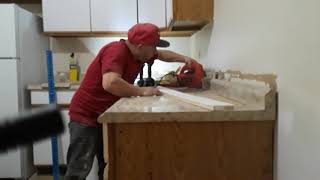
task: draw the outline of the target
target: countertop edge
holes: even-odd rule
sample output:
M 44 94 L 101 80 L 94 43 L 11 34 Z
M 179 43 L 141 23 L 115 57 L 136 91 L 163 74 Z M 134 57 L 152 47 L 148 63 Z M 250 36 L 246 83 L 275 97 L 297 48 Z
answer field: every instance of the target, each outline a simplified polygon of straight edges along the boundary
M 119 113 L 105 113 L 101 115 L 98 119 L 98 123 L 139 123 L 162 122 L 218 122 L 225 121 L 223 122 L 236 121 L 275 121 L 276 119 L 273 112 L 261 110 L 257 111 L 222 111 L 200 112 L 165 112 L 153 113 L 141 112 Z

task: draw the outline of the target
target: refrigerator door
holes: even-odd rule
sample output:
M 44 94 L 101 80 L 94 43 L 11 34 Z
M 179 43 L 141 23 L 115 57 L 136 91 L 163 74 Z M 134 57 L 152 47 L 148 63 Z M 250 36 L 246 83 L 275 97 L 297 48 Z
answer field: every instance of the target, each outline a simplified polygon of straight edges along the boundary
M 17 18 L 16 12 L 17 10 L 16 5 L 12 4 L 0 4 L 0 27 L 1 31 L 0 36 L 0 59 L 15 59 L 19 57 L 19 54 L 17 46 L 18 37 L 16 35 L 18 34 L 17 21 L 18 16 Z
M 13 4 L 0 4 L 0 26 L 1 30 L 0 37 L 0 81 L 1 85 L 0 92 L 0 124 L 3 117 L 12 114 L 16 115 L 28 108 L 30 104 L 29 99 L 29 94 L 26 89 L 26 85 L 44 82 L 45 76 L 45 49 L 49 47 L 48 38 L 42 34 L 41 26 L 42 26 L 41 18 Z M 35 172 L 34 165 L 33 167 L 32 144 L 4 154 L 0 154 L 0 178 L 13 178 L 26 179 Z
M 0 59 L 0 86 L 1 84 L 0 93 L 0 123 L 4 122 L 4 118 L 8 116 L 17 115 L 19 110 L 18 103 L 18 88 L 17 66 L 19 62 L 17 60 L 9 59 Z M 12 178 L 21 177 L 21 165 L 20 161 L 21 157 L 20 150 L 13 150 L 6 153 L 0 153 L 0 178 Z
M 5 60 L 6 59 L 1 59 L 0 62 L 0 86 L 1 84 L 0 93 L 0 100 L 1 98 L 0 105 L 0 118 L 10 115 L 15 115 L 17 114 L 19 110 L 18 99 L 18 77 L 17 70 L 18 60 L 9 59 Z

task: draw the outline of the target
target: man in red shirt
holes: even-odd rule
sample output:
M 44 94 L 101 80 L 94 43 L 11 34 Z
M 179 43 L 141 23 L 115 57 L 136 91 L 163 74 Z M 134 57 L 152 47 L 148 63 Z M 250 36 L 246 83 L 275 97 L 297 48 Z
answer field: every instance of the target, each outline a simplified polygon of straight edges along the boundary
M 103 47 L 90 65 L 84 78 L 79 88 L 72 99 L 70 106 L 70 111 L 69 115 L 71 120 L 69 124 L 70 134 L 70 144 L 67 155 L 67 171 L 64 179 L 69 179 L 72 177 L 79 179 L 85 179 L 90 172 L 93 162 L 95 156 L 97 156 L 99 167 L 99 179 L 103 179 L 103 174 L 105 165 L 103 157 L 102 128 L 97 122 L 98 116 L 115 103 L 120 97 L 161 95 L 160 91 L 155 87 L 139 87 L 133 85 L 134 81 L 139 73 L 144 63 L 157 59 L 168 62 L 182 62 L 191 65 L 191 63 L 197 63 L 194 59 L 166 50 L 157 50 L 156 47 L 169 47 L 169 42 L 160 39 L 159 27 L 149 23 L 137 24 L 128 30 L 128 40 L 123 40 L 109 43 Z

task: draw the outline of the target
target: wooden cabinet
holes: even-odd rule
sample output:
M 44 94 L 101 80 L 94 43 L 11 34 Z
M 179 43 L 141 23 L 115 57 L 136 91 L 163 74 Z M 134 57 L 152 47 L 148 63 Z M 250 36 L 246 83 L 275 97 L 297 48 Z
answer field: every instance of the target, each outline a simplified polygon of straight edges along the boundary
M 160 180 L 165 179 L 170 180 L 272 180 L 273 166 L 273 141 L 274 121 L 269 120 L 252 122 L 248 121 L 210 122 L 201 122 L 194 118 L 194 122 L 180 122 L 176 121 L 172 122 L 149 122 L 139 123 L 135 122 L 121 123 L 103 124 L 104 141 L 109 143 L 107 147 L 108 152 L 105 147 L 105 158 L 110 157 L 108 162 L 109 168 L 107 172 L 110 180 L 145 180 L 149 179 Z M 142 116 L 137 116 L 137 119 Z
M 214 12 L 213 6 L 214 8 L 213 0 L 200 0 L 202 1 L 196 0 L 166 0 L 167 15 L 168 23 L 171 29 L 174 30 L 194 30 L 199 29 L 209 22 L 213 20 L 213 10 Z
M 155 24 L 162 29 L 167 27 L 167 25 L 166 20 L 167 22 L 166 13 L 166 0 L 151 0 L 153 1 L 147 0 L 138 0 L 138 21 L 139 23 L 143 23 L 147 22 Z
M 91 0 L 91 24 L 93 32 L 106 31 L 126 31 L 132 26 L 137 23 L 137 0 Z
M 44 21 L 43 22 L 45 32 L 91 32 L 90 21 L 90 0 L 42 0 L 43 17 Z

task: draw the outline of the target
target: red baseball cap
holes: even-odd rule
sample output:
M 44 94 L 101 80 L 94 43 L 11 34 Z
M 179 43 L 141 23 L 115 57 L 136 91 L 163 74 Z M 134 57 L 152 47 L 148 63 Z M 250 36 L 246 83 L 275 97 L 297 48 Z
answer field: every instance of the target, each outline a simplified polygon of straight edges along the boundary
M 128 38 L 129 42 L 133 44 L 137 44 L 154 45 L 158 47 L 169 47 L 170 45 L 171 44 L 167 41 L 160 39 L 160 32 L 159 28 L 155 25 L 150 23 L 138 23 L 129 29 L 128 34 Z

